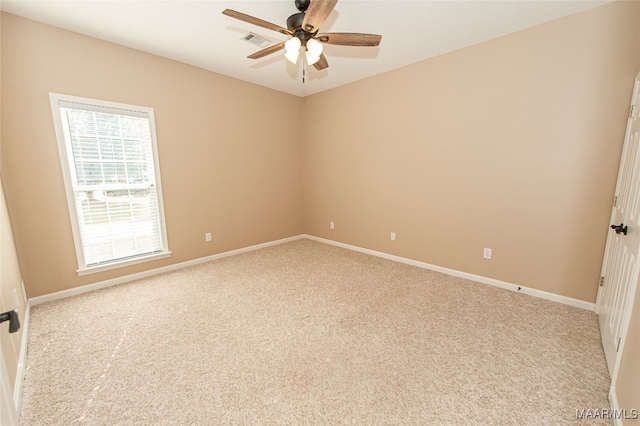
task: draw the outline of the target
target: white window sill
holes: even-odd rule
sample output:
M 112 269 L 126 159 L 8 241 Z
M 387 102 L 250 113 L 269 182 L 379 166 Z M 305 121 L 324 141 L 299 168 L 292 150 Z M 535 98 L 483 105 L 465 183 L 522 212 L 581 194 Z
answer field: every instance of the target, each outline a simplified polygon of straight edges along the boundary
M 172 253 L 171 251 L 154 254 L 147 256 L 138 257 L 133 259 L 96 266 L 88 267 L 77 270 L 78 275 L 81 276 L 105 271 L 115 269 L 160 259 L 170 257 Z

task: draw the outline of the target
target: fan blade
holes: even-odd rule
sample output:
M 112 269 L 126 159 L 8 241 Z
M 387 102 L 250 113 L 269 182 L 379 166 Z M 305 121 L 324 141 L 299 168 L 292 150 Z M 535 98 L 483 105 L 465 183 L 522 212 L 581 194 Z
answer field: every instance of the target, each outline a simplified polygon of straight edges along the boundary
M 321 70 L 326 68 L 329 66 L 325 56 L 323 55 L 325 54 L 321 54 L 320 57 L 319 61 L 318 61 L 313 65 L 317 70 Z
M 229 9 L 225 9 L 222 13 L 233 18 L 252 24 L 268 29 L 272 30 L 288 35 L 293 35 L 293 33 L 289 30 L 280 26 L 246 14 Z
M 331 13 L 335 6 L 338 0 L 312 0 L 307 10 L 306 10 L 304 19 L 302 25 L 303 30 L 312 33 L 316 32 L 322 24 Z
M 282 42 L 268 47 L 252 54 L 247 57 L 247 58 L 254 59 L 258 59 L 278 51 L 284 49 L 285 42 Z
M 320 42 L 328 44 L 350 46 L 378 46 L 383 36 L 374 34 L 354 33 L 324 33 L 322 34 L 318 34 L 315 38 Z

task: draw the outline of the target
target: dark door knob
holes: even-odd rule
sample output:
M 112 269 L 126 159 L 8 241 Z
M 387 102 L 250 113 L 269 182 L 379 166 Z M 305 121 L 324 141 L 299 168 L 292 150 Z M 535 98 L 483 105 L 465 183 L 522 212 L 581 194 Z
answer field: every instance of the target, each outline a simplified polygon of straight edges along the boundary
M 628 227 L 622 223 L 619 225 L 611 225 L 611 229 L 615 230 L 616 233 L 619 234 L 623 233 L 621 234 L 627 235 L 627 233 Z
M 17 311 L 13 310 L 12 311 L 8 311 L 4 313 L 0 314 L 0 323 L 6 321 L 10 321 L 9 331 L 10 333 L 14 333 L 18 331 L 20 329 L 20 325 Z

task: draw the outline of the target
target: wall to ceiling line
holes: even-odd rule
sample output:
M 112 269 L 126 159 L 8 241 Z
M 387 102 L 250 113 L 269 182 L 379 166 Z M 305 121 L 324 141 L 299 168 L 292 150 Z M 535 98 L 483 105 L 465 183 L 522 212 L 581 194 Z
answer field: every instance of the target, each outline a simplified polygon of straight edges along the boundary
M 594 303 L 634 77 L 640 68 L 640 3 L 616 2 L 319 94 L 305 98 L 306 136 L 304 143 L 304 230 L 312 235 Z M 492 260 L 483 259 L 483 248 L 492 248 Z M 396 232 L 396 241 L 390 240 L 390 232 Z M 329 221 L 335 221 L 335 229 L 329 229 Z
M 221 253 L 302 233 L 302 222 L 301 99 L 184 64 L 12 15 L 2 13 L 2 173 L 26 287 L 30 298 Z M 154 108 L 169 247 L 173 254 L 170 258 L 110 271 L 79 277 L 57 145 L 48 93 L 53 92 Z M 212 234 L 212 242 L 205 242 L 205 232 Z

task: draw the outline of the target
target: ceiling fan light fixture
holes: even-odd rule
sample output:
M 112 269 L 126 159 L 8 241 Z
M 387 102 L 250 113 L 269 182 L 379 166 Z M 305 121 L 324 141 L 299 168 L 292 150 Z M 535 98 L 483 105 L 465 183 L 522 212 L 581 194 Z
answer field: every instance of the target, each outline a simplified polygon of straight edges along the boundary
M 284 46 L 285 50 L 285 57 L 291 62 L 295 64 L 297 61 L 299 55 L 301 44 L 302 46 L 301 40 L 297 37 L 294 36 L 285 42 Z
M 299 56 L 299 51 L 294 51 L 290 52 L 285 52 L 285 58 L 291 62 L 291 63 L 296 64 Z
M 322 54 L 323 50 L 323 45 L 315 39 L 314 38 L 310 38 L 306 43 L 306 47 L 307 51 L 315 57 L 319 57 Z
M 266 47 L 246 57 L 250 59 L 258 59 L 285 49 L 284 57 L 295 65 L 299 57 L 301 48 L 304 48 L 307 63 L 319 71 L 326 69 L 329 65 L 323 51 L 323 44 L 329 44 L 345 46 L 379 46 L 382 36 L 374 34 L 356 33 L 324 33 L 318 34 L 319 29 L 325 21 L 332 13 L 338 0 L 295 0 L 295 5 L 299 12 L 289 16 L 286 22 L 286 28 L 235 10 L 225 9 L 222 13 L 227 16 L 254 25 L 271 30 L 290 36 L 289 40 L 273 44 Z M 254 36 L 250 36 L 253 41 Z
M 306 50 L 305 52 L 306 60 L 308 65 L 312 65 L 318 62 L 320 58 L 319 54 L 318 56 L 313 55 L 309 50 Z

